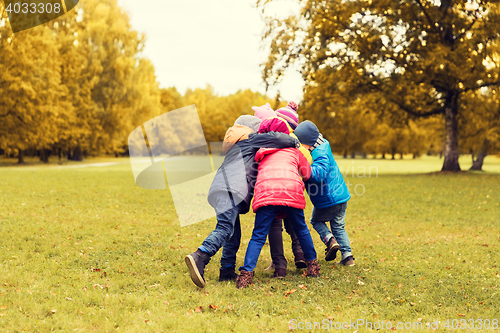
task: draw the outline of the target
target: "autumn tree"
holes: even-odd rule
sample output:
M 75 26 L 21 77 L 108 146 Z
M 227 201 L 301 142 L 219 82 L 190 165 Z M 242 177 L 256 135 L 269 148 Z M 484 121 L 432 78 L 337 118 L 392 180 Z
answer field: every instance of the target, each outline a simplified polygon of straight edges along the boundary
M 484 88 L 500 85 L 499 68 L 492 58 L 497 52 L 500 27 L 500 6 L 498 1 L 458 0 L 414 0 L 410 1 L 394 0 L 323 1 L 309 0 L 297 0 L 301 7 L 301 12 L 284 20 L 268 18 L 264 38 L 270 42 L 271 51 L 262 76 L 270 86 L 280 80 L 286 68 L 293 65 L 298 67 L 307 83 L 304 88 L 306 105 L 316 112 L 324 112 L 313 104 L 320 99 L 333 109 L 342 100 L 349 102 L 357 98 L 362 98 L 370 102 L 373 109 L 379 112 L 391 112 L 403 122 L 410 118 L 425 117 L 437 115 L 445 118 L 446 138 L 443 171 L 460 171 L 458 159 L 458 117 L 464 110 L 463 106 L 470 93 Z M 258 0 L 257 4 L 265 13 L 266 4 L 274 0 Z
M 470 170 L 481 170 L 486 156 L 500 151 L 500 90 L 496 87 L 489 87 L 477 92 L 469 92 L 470 95 L 464 107 L 465 109 L 460 119 L 460 124 L 462 129 L 460 137 L 461 146 L 464 151 L 472 154 L 473 164 Z
M 24 163 L 23 158 L 24 151 L 30 148 L 44 151 L 50 148 L 55 141 L 55 135 L 58 131 L 57 124 L 57 118 L 72 106 L 63 98 L 67 93 L 67 89 L 61 82 L 61 59 L 58 51 L 57 38 L 47 26 L 41 26 L 14 35 L 7 22 L 5 9 L 2 2 L 0 6 L 0 130 L 0 149 L 10 152 L 17 151 L 19 163 Z
M 5 9 L 0 3 L 0 69 L 0 121 L 1 149 L 8 151 L 15 149 L 21 153 L 27 149 L 35 149 L 41 152 L 43 159 L 47 161 L 48 151 L 68 151 L 73 159 L 81 160 L 84 155 L 117 154 L 126 152 L 127 136 L 134 128 L 162 113 L 161 96 L 153 64 L 140 56 L 146 38 L 132 29 L 127 15 L 118 5 L 116 0 L 89 0 L 80 3 L 76 8 L 65 15 L 41 26 L 14 34 L 10 28 Z

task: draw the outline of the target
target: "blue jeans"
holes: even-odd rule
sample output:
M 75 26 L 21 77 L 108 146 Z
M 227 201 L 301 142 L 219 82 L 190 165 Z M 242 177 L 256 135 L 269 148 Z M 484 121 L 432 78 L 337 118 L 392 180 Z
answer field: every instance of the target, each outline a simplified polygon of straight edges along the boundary
M 338 242 L 342 255 L 342 260 L 352 255 L 349 238 L 345 229 L 345 221 L 347 204 L 347 203 L 338 204 L 328 208 L 320 209 L 314 208 L 311 220 L 312 225 L 319 235 L 322 240 L 326 245 L 333 235 Z M 329 220 L 331 231 L 326 224 Z
M 198 249 L 210 255 L 211 257 L 216 254 L 219 249 L 223 247 L 221 262 L 221 268 L 226 269 L 230 268 L 235 269 L 236 259 L 236 254 L 240 247 L 241 233 L 241 229 L 239 215 L 243 202 L 235 206 L 230 197 L 226 194 L 217 199 L 216 213 L 218 211 L 216 227 L 204 241 Z
M 313 242 L 305 221 L 303 210 L 285 206 L 266 206 L 258 209 L 256 213 L 255 223 L 251 239 L 248 245 L 245 257 L 244 266 L 240 267 L 239 270 L 252 271 L 255 269 L 260 253 L 265 242 L 273 221 L 279 211 L 283 211 L 289 219 L 296 234 L 304 253 L 305 260 L 312 260 L 316 259 L 316 252 L 314 248 Z

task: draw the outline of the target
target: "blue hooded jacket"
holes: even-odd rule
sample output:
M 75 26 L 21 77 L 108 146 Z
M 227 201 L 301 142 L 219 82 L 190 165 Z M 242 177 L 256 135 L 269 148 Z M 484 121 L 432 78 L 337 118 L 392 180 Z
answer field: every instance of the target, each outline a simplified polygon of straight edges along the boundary
M 351 196 L 336 162 L 332 154 L 329 142 L 325 138 L 325 142 L 313 150 L 311 154 L 313 159 L 313 163 L 311 167 L 311 176 L 305 185 L 306 189 L 315 208 L 320 209 L 347 202 L 351 197 Z

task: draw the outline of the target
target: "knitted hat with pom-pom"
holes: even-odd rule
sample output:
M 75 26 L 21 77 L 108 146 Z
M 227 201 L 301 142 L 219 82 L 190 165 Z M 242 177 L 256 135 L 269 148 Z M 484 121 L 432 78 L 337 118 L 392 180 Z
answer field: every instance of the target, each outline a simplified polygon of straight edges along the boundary
M 295 130 L 298 125 L 299 121 L 299 117 L 297 111 L 297 104 L 294 102 L 289 102 L 287 106 L 283 108 L 281 108 L 275 111 L 277 116 L 286 120 L 293 130 Z

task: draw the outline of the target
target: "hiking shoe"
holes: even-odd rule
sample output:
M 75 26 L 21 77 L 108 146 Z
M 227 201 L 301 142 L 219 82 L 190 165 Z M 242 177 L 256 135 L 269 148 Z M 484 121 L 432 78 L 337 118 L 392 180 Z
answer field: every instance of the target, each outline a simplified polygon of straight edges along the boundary
M 336 264 L 338 265 L 349 266 L 353 266 L 355 265 L 354 261 L 355 259 L 352 255 L 350 256 L 349 256 L 337 263 Z
M 219 282 L 228 281 L 235 281 L 238 276 L 237 272 L 236 274 L 233 268 L 229 268 L 223 269 L 221 267 L 220 271 Z
M 336 237 L 331 236 L 333 237 L 328 241 L 327 246 L 327 247 L 325 250 L 325 260 L 327 261 L 331 261 L 335 259 L 337 254 L 337 252 L 339 249 L 339 245 L 335 238 Z
M 237 289 L 240 289 L 245 288 L 251 284 L 252 283 L 252 279 L 254 275 L 254 273 L 253 271 L 249 272 L 244 270 L 242 270 L 236 280 Z
M 307 268 L 306 276 L 315 277 L 319 276 L 321 267 L 318 263 L 317 259 L 313 259 L 315 260 L 306 260 Z
M 272 278 L 276 278 L 281 279 L 285 278 L 286 274 L 286 269 L 281 269 L 279 268 L 275 270 L 273 276 L 272 274 Z
M 192 281 L 199 287 L 202 288 L 205 286 L 204 273 L 204 269 L 210 260 L 210 255 L 198 249 L 197 251 L 190 254 L 185 257 L 185 261 L 188 267 Z
M 295 265 L 297 269 L 303 269 L 307 267 L 305 259 L 303 252 L 300 252 L 295 255 Z

